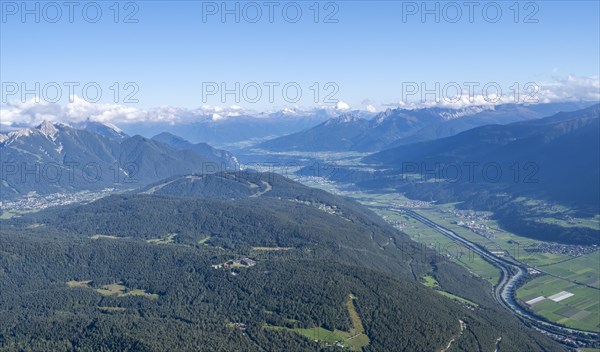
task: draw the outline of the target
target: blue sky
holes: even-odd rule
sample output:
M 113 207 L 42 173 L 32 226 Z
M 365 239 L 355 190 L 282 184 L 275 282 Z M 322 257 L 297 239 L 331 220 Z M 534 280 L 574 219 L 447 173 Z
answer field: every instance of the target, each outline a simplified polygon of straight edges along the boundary
M 1 82 L 26 82 L 27 87 L 34 87 L 34 82 L 80 83 L 97 82 L 103 93 L 100 102 L 111 103 L 115 97 L 110 88 L 115 81 L 120 83 L 118 103 L 124 103 L 124 95 L 133 91 L 133 87 L 123 88 L 124 83 L 133 82 L 140 89 L 134 96 L 139 103 L 125 103 L 142 109 L 165 105 L 192 108 L 204 105 L 237 105 L 257 110 L 292 104 L 285 100 L 279 87 L 294 81 L 302 90 L 302 99 L 295 105 L 314 106 L 313 82 L 319 82 L 319 104 L 323 103 L 325 94 L 338 90 L 331 98 L 342 100 L 354 108 L 364 108 L 368 103 L 380 107 L 402 100 L 402 82 L 426 82 L 430 88 L 434 83 L 497 82 L 505 88 L 513 84 L 561 82 L 566 77 L 595 77 L 599 75 L 600 52 L 599 1 L 554 1 L 518 2 L 519 14 L 515 24 L 514 2 L 498 2 L 503 13 L 495 24 L 490 22 L 495 15 L 495 6 L 487 5 L 489 18 L 483 17 L 482 8 L 490 2 L 478 2 L 471 24 L 463 1 L 456 2 L 463 13 L 456 23 L 450 23 L 456 12 L 447 2 L 428 2 L 426 6 L 440 8 L 440 22 L 436 24 L 434 14 L 420 20 L 421 9 L 411 16 L 412 4 L 420 6 L 421 2 L 381 1 L 358 1 L 320 2 L 319 24 L 314 22 L 314 1 L 296 2 L 303 11 L 297 23 L 286 22 L 281 9 L 287 4 L 290 21 L 294 15 L 295 4 L 278 1 L 274 13 L 274 23 L 270 23 L 264 1 L 257 2 L 263 12 L 257 23 L 250 23 L 241 15 L 239 24 L 231 14 L 222 22 L 219 14 L 207 15 L 213 3 L 197 1 L 141 1 L 127 8 L 121 1 L 118 22 L 114 23 L 114 1 L 98 2 L 103 14 L 96 23 L 88 23 L 82 14 L 83 1 L 74 11 L 73 23 L 69 22 L 67 7 L 62 8 L 62 15 L 55 24 L 47 22 L 56 16 L 53 8 L 40 3 L 40 24 L 30 14 L 21 22 L 21 9 L 14 10 L 7 1 L 2 1 L 1 46 Z M 203 82 L 225 83 L 229 87 L 255 82 L 262 86 L 262 96 L 256 103 L 242 97 L 238 105 L 231 94 L 223 102 L 219 94 L 203 97 Z M 278 82 L 272 103 L 267 100 L 268 89 L 263 82 Z M 123 23 L 125 15 L 137 9 L 137 23 Z M 337 23 L 323 23 L 326 14 L 336 11 Z M 528 14 L 532 14 L 537 23 L 524 23 Z M 94 7 L 88 6 L 89 20 L 94 18 Z M 254 16 L 253 7 L 246 7 L 248 16 Z M 242 12 L 247 2 L 238 2 Z M 249 90 L 246 95 L 254 97 L 254 90 Z M 75 87 L 75 94 L 81 95 L 80 89 Z M 235 1 L 226 5 L 234 9 Z M 69 89 L 63 86 L 63 96 Z M 333 81 L 334 86 L 323 87 Z M 444 5 L 448 16 L 444 17 Z

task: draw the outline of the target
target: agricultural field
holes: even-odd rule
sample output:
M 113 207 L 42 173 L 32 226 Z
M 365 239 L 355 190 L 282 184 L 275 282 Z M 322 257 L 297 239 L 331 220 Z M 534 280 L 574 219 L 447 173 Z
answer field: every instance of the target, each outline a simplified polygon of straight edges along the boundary
M 492 252 L 505 252 L 504 255 L 515 260 L 530 266 L 535 266 L 552 264 L 572 258 L 568 255 L 551 253 L 535 252 L 529 251 L 529 249 L 535 248 L 544 242 L 519 236 L 501 229 L 498 225 L 496 221 L 490 219 L 477 221 L 478 224 L 486 226 L 494 233 L 487 238 L 471 230 L 457 224 L 457 223 L 466 220 L 453 214 L 453 209 L 445 205 L 445 207 L 440 206 L 436 206 L 426 209 L 419 209 L 418 212 L 445 227 L 453 231 L 462 237 L 472 242 L 476 243 Z
M 474 222 L 493 233 L 486 237 L 456 223 L 468 220 L 457 215 L 460 211 L 455 208 L 458 203 L 439 204 L 414 201 L 407 198 L 400 194 L 376 194 L 352 193 L 347 194 L 382 215 L 386 215 L 385 209 L 397 204 L 411 208 L 426 217 L 455 232 L 459 235 L 486 248 L 491 251 L 506 251 L 505 255 L 532 267 L 553 264 L 573 258 L 566 254 L 537 252 L 529 250 L 537 247 L 545 242 L 520 236 L 501 229 L 496 221 L 491 218 L 492 212 L 476 212 L 480 218 Z M 556 205 L 548 206 L 532 200 L 521 199 L 527 204 L 534 205 L 541 211 L 553 211 L 563 215 L 569 209 Z M 590 219 L 582 219 L 572 218 L 571 223 L 589 227 L 596 228 L 600 222 L 600 215 Z M 411 229 L 403 230 L 410 235 Z
M 586 255 L 570 259 L 559 263 L 541 267 L 539 269 L 547 273 L 571 280 L 576 282 L 595 287 L 600 289 L 600 273 L 597 268 L 600 268 L 600 251 Z
M 590 331 L 599 331 L 600 327 L 600 291 L 595 289 L 579 285 L 557 278 L 547 275 L 543 275 L 529 282 L 517 290 L 517 298 L 521 301 L 523 306 L 527 306 L 537 314 L 547 319 L 569 327 Z
M 433 250 L 468 269 L 471 272 L 487 280 L 492 284 L 496 284 L 500 278 L 500 274 L 499 270 L 466 247 L 435 231 L 418 221 L 411 218 L 411 217 L 387 210 L 388 209 L 375 208 L 374 211 L 389 220 L 394 221 L 399 221 L 405 225 L 401 230 L 414 240 L 426 246 L 424 250 Z M 427 216 L 420 208 L 419 212 Z M 461 232 L 457 234 L 463 235 Z
M 455 261 L 492 283 L 496 283 L 499 274 L 495 268 L 484 261 L 479 256 L 465 255 L 466 248 L 456 245 L 444 236 L 435 233 L 426 227 L 408 217 L 395 215 L 386 209 L 391 205 L 398 204 L 414 205 L 412 209 L 435 222 L 453 231 L 464 238 L 486 248 L 491 252 L 503 252 L 503 256 L 525 264 L 532 267 L 543 267 L 558 263 L 567 262 L 575 260 L 574 265 L 579 261 L 572 256 L 560 253 L 547 253 L 531 250 L 546 242 L 527 238 L 508 232 L 500 228 L 495 220 L 489 218 L 493 214 L 489 212 L 476 212 L 482 217 L 475 221 L 477 225 L 485 228 L 489 232 L 486 237 L 457 223 L 468 221 L 457 215 L 456 203 L 452 204 L 421 204 L 424 202 L 412 201 L 399 194 L 371 195 L 364 194 L 357 194 L 352 196 L 388 219 L 402 222 L 406 226 L 400 229 L 418 242 L 429 244 L 435 243 L 439 248 L 442 255 L 454 257 Z M 580 270 L 584 270 L 584 267 L 600 267 L 600 261 L 584 263 Z M 597 259 L 600 253 L 590 254 Z M 588 220 L 595 221 L 598 217 Z M 586 276 L 585 272 L 578 273 Z M 594 278 L 588 277 L 589 282 Z M 562 207 L 559 211 L 565 211 Z

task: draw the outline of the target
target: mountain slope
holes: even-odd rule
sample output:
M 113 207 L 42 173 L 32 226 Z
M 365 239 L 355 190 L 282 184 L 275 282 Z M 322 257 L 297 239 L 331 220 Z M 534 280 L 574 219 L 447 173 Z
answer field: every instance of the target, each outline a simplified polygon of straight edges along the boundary
M 190 150 L 195 151 L 204 156 L 205 156 L 216 163 L 225 163 L 225 167 L 228 169 L 235 169 L 238 163 L 235 157 L 227 151 L 214 148 L 206 143 L 192 143 L 182 138 L 167 132 L 164 132 L 152 137 L 152 140 L 171 146 L 178 150 Z
M 303 151 L 375 151 L 397 139 L 407 135 L 430 123 L 442 120 L 441 110 L 433 109 L 411 110 L 389 109 L 368 120 L 364 120 L 351 113 L 340 115 L 310 129 L 264 142 L 258 145 L 259 148 L 271 151 L 288 151 L 292 150 Z
M 318 151 L 322 150 L 337 151 L 347 151 L 352 149 L 356 139 L 360 136 L 369 125 L 368 121 L 351 114 L 343 114 L 337 117 L 332 118 L 310 129 L 264 142 L 257 146 L 266 150 L 279 151 L 296 150 L 301 151 Z

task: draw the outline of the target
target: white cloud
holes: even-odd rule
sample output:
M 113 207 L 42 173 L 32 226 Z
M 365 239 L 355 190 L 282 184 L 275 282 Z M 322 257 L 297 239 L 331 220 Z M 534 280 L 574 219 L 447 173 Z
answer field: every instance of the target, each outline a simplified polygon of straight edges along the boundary
M 350 108 L 349 104 L 340 100 L 336 105 L 336 109 L 341 110 L 349 110 Z
M 130 123 L 141 123 L 148 122 L 173 124 L 201 120 L 211 119 L 216 121 L 230 117 L 240 116 L 247 112 L 241 107 L 236 105 L 228 107 L 204 105 L 194 110 L 169 106 L 161 106 L 147 111 L 133 107 L 117 104 L 91 103 L 77 96 L 72 96 L 69 103 L 63 106 L 59 104 L 40 101 L 36 102 L 35 97 L 23 102 L 18 100 L 0 106 L 0 119 L 3 129 L 11 129 L 38 125 L 45 120 L 54 122 L 73 123 L 89 120 L 118 125 Z
M 434 97 L 432 94 L 428 95 L 424 101 L 419 101 L 420 97 L 418 93 L 415 95 L 413 100 L 394 103 L 383 104 L 383 106 L 396 106 L 404 108 L 422 108 L 438 106 L 438 107 L 461 108 L 472 106 L 490 106 L 511 103 L 543 103 L 577 101 L 600 101 L 600 77 L 596 76 L 586 77 L 569 76 L 565 77 L 555 77 L 552 82 L 533 82 L 529 87 L 525 84 L 521 84 L 519 93 L 516 97 L 515 102 L 515 91 L 503 86 L 501 94 L 496 94 L 494 88 L 490 88 L 488 94 L 484 96 L 481 91 L 483 84 L 475 88 L 475 93 L 480 92 L 470 97 L 466 88 L 460 97 L 452 95 L 447 97 L 443 96 Z M 537 85 L 537 93 L 535 90 Z
M 146 120 L 148 114 L 144 111 L 131 107 L 115 104 L 107 104 L 91 103 L 76 96 L 73 96 L 70 103 L 65 106 L 64 111 L 64 115 L 68 121 L 65 122 L 75 122 L 84 121 L 87 119 L 102 122 L 121 123 L 131 121 L 142 121 Z
M 269 115 L 264 113 L 257 113 L 237 105 L 229 106 L 218 106 L 204 105 L 195 109 L 191 109 L 168 106 L 162 106 L 147 110 L 139 109 L 134 107 L 117 104 L 90 103 L 74 95 L 69 103 L 64 106 L 58 104 L 41 101 L 36 102 L 35 97 L 25 101 L 13 101 L 0 105 L 0 121 L 2 129 L 5 130 L 38 125 L 45 120 L 67 123 L 76 123 L 88 119 L 105 123 L 120 125 L 131 123 L 166 123 L 170 124 L 185 123 L 203 120 L 209 120 L 218 121 L 238 116 L 249 115 L 259 118 Z M 551 82 L 539 82 L 539 90 L 534 97 L 541 103 L 569 101 L 600 101 L 600 77 L 596 76 L 587 77 L 575 76 L 555 77 Z M 455 102 L 445 98 L 436 103 L 433 99 L 422 103 L 417 101 L 388 104 L 381 104 L 381 106 L 392 106 L 408 108 L 429 107 L 434 106 L 460 108 L 476 105 L 490 106 L 505 103 L 514 103 L 513 92 L 503 86 L 503 96 L 496 101 L 492 101 L 495 97 L 491 94 L 487 97 L 476 95 L 470 99 L 466 93 Z M 332 114 L 351 109 L 350 105 L 342 100 L 334 105 L 316 107 L 327 111 Z M 374 112 L 378 110 L 373 101 L 364 99 L 362 105 L 367 111 Z M 303 112 L 310 113 L 314 108 L 303 110 L 297 107 L 284 107 L 287 114 Z M 520 103 L 526 98 L 526 92 L 521 92 Z
M 569 76 L 565 77 L 555 77 L 553 82 L 542 84 L 540 84 L 540 90 L 538 94 L 540 98 L 540 102 L 567 101 L 577 101 L 581 100 L 586 101 L 596 101 L 600 100 L 600 77 L 596 76 L 588 77 Z
M 3 126 L 29 126 L 38 124 L 45 120 L 54 121 L 58 121 L 62 108 L 58 105 L 45 102 L 36 102 L 34 97 L 25 101 L 17 101 L 11 102 L 0 108 L 0 121 Z

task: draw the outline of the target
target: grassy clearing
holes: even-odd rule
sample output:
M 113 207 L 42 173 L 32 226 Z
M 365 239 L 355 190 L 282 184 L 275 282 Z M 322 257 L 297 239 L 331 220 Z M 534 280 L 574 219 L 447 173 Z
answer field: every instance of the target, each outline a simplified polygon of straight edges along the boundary
M 128 308 L 120 307 L 112 307 L 102 306 L 97 308 L 103 312 L 109 313 L 112 312 L 120 312 L 128 310 L 126 309 Z
M 359 315 L 358 314 L 354 305 L 354 300 L 357 298 L 351 294 L 350 294 L 345 304 L 349 314 L 351 321 L 352 321 L 353 329 L 351 329 L 351 333 L 354 335 L 360 334 L 364 334 L 364 329 Z
M 119 237 L 111 235 L 103 235 L 97 234 L 90 237 L 90 238 L 95 240 L 100 239 L 112 239 L 116 240 L 123 239 L 122 237 Z
M 176 233 L 170 233 L 165 237 L 161 238 L 151 239 L 146 240 L 147 243 L 154 244 L 170 244 L 174 243 L 174 240 L 177 235 Z
M 75 280 L 66 282 L 66 285 L 70 288 L 81 288 L 92 289 L 101 294 L 106 296 L 110 296 L 115 295 L 119 297 L 134 296 L 140 296 L 145 297 L 151 299 L 158 299 L 160 295 L 148 293 L 144 290 L 140 289 L 131 289 L 127 287 L 121 282 L 104 285 L 98 288 L 94 288 L 92 285 L 93 281 L 90 280 L 86 281 L 78 281 Z
M 126 286 L 122 285 L 122 283 L 114 283 L 112 284 L 104 285 L 100 288 L 96 288 L 95 291 L 101 294 L 106 295 L 118 295 L 126 292 L 127 288 Z
M 367 346 L 370 342 L 369 337 L 365 334 L 361 319 L 355 307 L 354 302 L 357 298 L 350 293 L 344 304 L 350 317 L 352 323 L 352 327 L 349 332 L 342 331 L 336 329 L 332 331 L 321 327 L 307 328 L 292 328 L 269 325 L 264 326 L 265 329 L 276 330 L 283 330 L 293 332 L 305 337 L 313 341 L 329 346 L 347 347 L 352 351 L 361 351 L 363 347 Z
M 434 288 L 435 291 L 440 294 L 447 297 L 466 305 L 469 305 L 475 308 L 479 306 L 475 303 L 471 301 L 466 299 L 441 290 L 439 288 L 439 283 L 433 277 L 429 275 L 424 275 L 422 284 L 427 287 Z
M 207 242 L 208 241 L 210 240 L 212 236 L 206 236 L 206 237 L 198 241 L 198 244 L 203 245 L 208 245 Z
M 537 222 L 550 224 L 568 228 L 571 227 L 580 227 L 589 228 L 595 230 L 600 230 L 600 224 L 597 218 L 573 218 L 569 221 L 562 219 L 555 218 L 549 217 L 543 217 L 545 218 L 536 219 Z
M 441 290 L 437 290 L 435 291 L 442 295 L 457 301 L 466 305 L 469 305 L 475 308 L 479 306 L 475 303 L 471 301 L 466 299 Z
M 0 214 L 0 219 L 4 219 L 4 220 L 23 215 L 23 214 L 34 213 L 39 211 L 39 209 L 33 209 L 31 210 L 13 210 L 2 212 L 2 214 Z
M 130 289 L 125 286 L 120 282 L 118 283 L 108 284 L 94 290 L 101 294 L 108 296 L 113 295 L 117 295 L 118 297 L 135 296 L 140 296 L 145 297 L 151 299 L 157 299 L 160 297 L 156 294 L 149 293 L 144 290 L 140 289 Z
M 74 280 L 66 282 L 67 286 L 71 288 L 90 288 L 91 280 L 83 281 L 79 281 Z
M 260 251 L 286 251 L 294 249 L 293 247 L 252 247 L 253 250 Z
M 439 284 L 432 276 L 428 275 L 427 275 L 423 277 L 424 282 L 422 283 L 426 286 L 431 288 L 440 286 L 439 285 Z
M 316 341 L 332 344 L 348 339 L 350 337 L 350 333 L 338 330 L 331 331 L 321 327 L 307 328 L 291 328 L 276 326 L 269 325 L 265 325 L 265 329 L 276 330 L 285 330 L 293 332 L 303 336 L 311 340 Z

